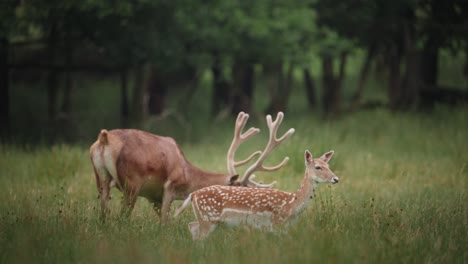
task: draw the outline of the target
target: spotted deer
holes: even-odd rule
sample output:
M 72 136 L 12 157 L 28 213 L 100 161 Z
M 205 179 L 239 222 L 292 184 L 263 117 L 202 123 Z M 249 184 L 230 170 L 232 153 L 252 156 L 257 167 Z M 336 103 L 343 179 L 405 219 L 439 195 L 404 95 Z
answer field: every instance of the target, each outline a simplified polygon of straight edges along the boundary
M 167 222 L 171 204 L 176 199 L 184 199 L 191 193 L 204 187 L 215 185 L 224 185 L 247 186 L 258 188 L 270 188 L 275 183 L 267 184 L 261 184 L 253 181 L 253 172 L 260 170 L 272 171 L 277 170 L 284 166 L 288 160 L 288 156 L 278 165 L 270 168 L 250 166 L 239 181 L 236 168 L 245 164 L 258 157 L 257 165 L 265 160 L 268 154 L 278 145 L 295 132 L 291 129 L 279 140 L 270 141 L 263 152 L 257 151 L 244 160 L 236 162 L 234 159 L 236 151 L 240 144 L 261 131 L 257 128 L 250 128 L 244 134 L 243 130 L 250 115 L 240 112 L 236 121 L 233 140 L 227 155 L 227 161 L 228 173 L 216 173 L 203 170 L 191 164 L 185 157 L 182 151 L 174 139 L 151 134 L 143 131 L 131 129 L 101 130 L 97 140 L 90 148 L 90 155 L 94 170 L 96 182 L 101 201 L 101 218 L 104 222 L 109 213 L 108 204 L 110 197 L 110 189 L 114 186 L 124 194 L 121 215 L 130 215 L 138 196 L 145 197 L 159 214 L 162 223 Z M 274 123 L 269 115 L 267 119 L 270 130 L 270 137 L 276 137 L 276 133 L 283 119 L 284 115 L 280 111 Z
M 303 211 L 314 197 L 316 188 L 319 183 L 338 183 L 339 179 L 330 169 L 328 163 L 334 153 L 333 151 L 327 152 L 319 158 L 313 159 L 311 153 L 305 150 L 305 175 L 300 187 L 296 192 L 291 193 L 274 189 L 244 188 L 232 186 L 211 186 L 193 192 L 189 196 L 176 211 L 175 216 L 178 216 L 191 202 L 193 210 L 198 222 L 189 223 L 189 228 L 192 234 L 192 239 L 197 240 L 205 238 L 209 233 L 213 231 L 218 223 L 224 223 L 228 225 L 234 225 L 245 224 L 255 228 L 265 229 L 270 231 L 289 226 L 294 219 Z

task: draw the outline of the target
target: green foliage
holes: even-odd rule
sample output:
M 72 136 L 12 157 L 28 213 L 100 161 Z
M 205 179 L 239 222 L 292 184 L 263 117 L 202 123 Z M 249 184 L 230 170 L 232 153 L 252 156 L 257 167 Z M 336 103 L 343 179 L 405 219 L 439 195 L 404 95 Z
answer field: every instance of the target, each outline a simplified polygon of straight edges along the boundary
M 389 1 L 381 0 L 375 1 L 371 0 L 355 1 L 341 1 L 330 0 L 326 1 L 315 1 L 314 7 L 319 15 L 317 21 L 319 26 L 331 28 L 341 36 L 349 40 L 354 41 L 365 47 L 377 43 L 384 46 L 393 41 L 399 41 L 399 35 L 402 31 L 403 27 L 409 26 L 418 32 L 418 40 L 422 41 L 432 34 L 437 35 L 437 43 L 444 47 L 449 47 L 455 50 L 466 44 L 467 28 L 466 14 L 468 13 L 468 6 L 457 0 L 449 1 L 430 0 L 424 1 L 405 0 Z
M 313 14 L 308 1 L 299 1 L 277 2 L 271 0 L 247 2 L 233 0 L 225 1 L 209 1 L 202 3 L 190 0 L 166 1 L 113 1 L 99 0 L 77 1 L 73 0 L 61 1 L 52 0 L 46 1 L 33 0 L 22 3 L 16 7 L 16 25 L 10 27 L 12 31 L 21 29 L 25 36 L 32 36 L 31 28 L 38 30 L 40 36 L 46 36 L 54 26 L 65 32 L 64 25 L 68 23 L 77 37 L 83 38 L 104 51 L 116 63 L 136 64 L 149 61 L 162 68 L 176 68 L 186 64 L 204 67 L 210 64 L 213 53 L 220 55 L 223 60 L 237 60 L 251 62 L 275 62 L 285 58 L 294 61 L 301 60 L 301 54 L 309 48 L 314 32 Z M 70 23 L 66 21 L 80 21 L 80 23 Z M 10 16 L 15 13 L 10 11 Z
M 206 54 L 211 55 L 212 53 L 222 56 L 223 61 L 235 59 L 248 62 L 276 62 L 284 58 L 299 60 L 301 52 L 310 45 L 310 36 L 314 27 L 312 11 L 307 5 L 307 1 L 290 1 L 286 2 L 264 1 L 245 2 L 231 0 L 229 1 L 208 1 L 201 5 L 195 1 L 181 1 L 178 5 L 175 15 L 177 22 L 176 26 L 194 50 L 195 55 Z
M 266 164 L 274 164 L 287 154 L 291 159 L 287 166 L 273 175 L 259 174 L 257 178 L 263 181 L 278 180 L 277 188 L 290 191 L 296 190 L 303 175 L 303 152 L 309 148 L 315 156 L 334 148 L 336 153 L 330 164 L 341 180 L 338 185 L 319 187 L 316 199 L 287 234 L 274 234 L 241 228 L 231 229 L 220 227 L 205 242 L 192 242 L 187 224 L 195 218 L 189 210 L 166 226 L 159 226 L 157 216 L 143 198 L 139 200 L 130 219 L 118 219 L 121 193 L 116 190 L 112 190 L 111 217 L 105 225 L 100 224 L 98 218 L 100 208 L 91 165 L 86 147 L 61 145 L 35 148 L 0 145 L 0 202 L 0 263 L 100 262 L 179 263 L 303 263 L 328 262 L 351 263 L 461 263 L 466 262 L 467 226 L 468 212 L 466 206 L 468 144 L 466 140 L 468 107 L 464 106 L 455 109 L 439 108 L 431 115 L 413 113 L 395 114 L 384 110 L 357 113 L 335 121 L 325 121 L 306 115 L 286 115 L 284 127 L 296 127 L 296 134 L 269 157 Z M 203 169 L 225 171 L 225 156 L 231 137 L 232 119 L 210 129 L 198 144 L 181 144 L 188 159 Z M 240 155 L 245 155 L 263 143 L 264 138 L 240 149 Z M 265 137 L 264 120 L 252 121 L 263 129 L 258 138 Z

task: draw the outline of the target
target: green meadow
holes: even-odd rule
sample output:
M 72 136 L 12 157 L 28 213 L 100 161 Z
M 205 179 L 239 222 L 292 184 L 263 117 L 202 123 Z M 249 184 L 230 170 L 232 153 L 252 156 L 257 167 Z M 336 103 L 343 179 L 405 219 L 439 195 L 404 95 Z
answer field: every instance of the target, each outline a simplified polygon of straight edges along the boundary
M 289 163 L 277 172 L 257 175 L 256 179 L 266 182 L 277 180 L 276 189 L 295 191 L 304 175 L 304 150 L 309 149 L 316 157 L 331 149 L 336 150 L 329 167 L 340 177 L 340 183 L 335 185 L 320 185 L 314 202 L 305 211 L 294 226 L 285 234 L 270 233 L 241 227 L 232 229 L 220 226 L 203 242 L 192 242 L 187 224 L 195 219 L 190 209 L 177 218 L 171 216 L 169 224 L 161 226 L 157 215 L 146 200 L 140 198 L 130 218 L 119 218 L 121 194 L 116 188 L 111 193 L 111 215 L 105 225 L 99 222 L 100 205 L 88 151 L 88 144 L 41 146 L 0 144 L 0 263 L 227 263 L 468 263 L 468 198 L 467 194 L 468 164 L 468 106 L 460 106 L 453 108 L 437 107 L 431 114 L 415 113 L 392 113 L 385 109 L 358 112 L 328 121 L 306 114 L 286 115 L 280 133 L 293 126 L 297 132 L 267 158 L 266 164 L 277 164 L 285 155 L 290 157 Z M 192 128 L 199 133 L 198 140 L 182 140 L 180 145 L 189 161 L 202 168 L 215 171 L 226 171 L 225 159 L 232 135 L 233 119 L 228 119 L 206 129 Z M 253 118 L 249 125 L 259 126 L 263 131 L 238 151 L 239 159 L 264 145 L 267 135 L 263 119 Z

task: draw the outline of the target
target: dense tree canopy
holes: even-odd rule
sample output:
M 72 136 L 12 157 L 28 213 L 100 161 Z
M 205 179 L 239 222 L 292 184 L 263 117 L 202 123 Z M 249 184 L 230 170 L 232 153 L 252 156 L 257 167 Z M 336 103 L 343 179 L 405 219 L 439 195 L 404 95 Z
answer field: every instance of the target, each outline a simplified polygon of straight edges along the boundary
M 115 72 L 121 76 L 122 116 L 130 113 L 140 120 L 145 113 L 164 114 L 168 88 L 174 89 L 184 83 L 184 88 L 178 88 L 190 97 L 202 72 L 211 71 L 213 78 L 212 114 L 217 115 L 225 109 L 235 112 L 252 109 L 256 77 L 267 79 L 270 104 L 265 111 L 286 110 L 292 84 L 293 69 L 301 69 L 307 91 L 307 100 L 311 106 L 317 105 L 316 87 L 321 87 L 322 98 L 319 102 L 324 113 L 339 113 L 347 107 L 341 95 L 349 56 L 358 48 L 366 52 L 351 107 L 359 106 L 365 84 L 373 65 L 381 65 L 387 79 L 389 105 L 395 109 L 409 109 L 441 91 L 437 81 L 439 51 L 446 48 L 454 53 L 468 50 L 468 4 L 462 0 L 340 1 L 336 0 L 282 1 L 265 0 L 255 1 L 228 0 L 224 1 L 164 0 L 125 0 L 119 1 L 97 0 L 38 0 L 18 1 L 9 0 L 1 2 L 0 15 L 0 59 L 2 87 L 2 123 L 9 123 L 8 93 L 10 89 L 8 78 L 10 69 L 39 68 L 47 73 L 48 112 L 50 121 L 58 117 L 57 93 L 62 88 L 59 79 L 65 75 L 64 102 L 60 111 L 69 112 L 73 72 L 79 70 Z M 321 76 L 313 76 L 310 71 L 313 60 L 320 60 Z M 22 46 L 13 53 L 10 47 Z M 126 83 L 134 83 L 130 91 Z M 187 98 L 182 105 L 190 103 Z

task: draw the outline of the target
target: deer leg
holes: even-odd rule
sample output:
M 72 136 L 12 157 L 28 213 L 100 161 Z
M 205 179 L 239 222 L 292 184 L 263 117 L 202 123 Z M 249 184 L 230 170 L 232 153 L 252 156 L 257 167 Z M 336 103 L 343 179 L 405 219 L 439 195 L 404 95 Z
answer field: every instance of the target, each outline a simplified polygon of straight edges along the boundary
M 205 238 L 216 228 L 216 224 L 212 222 L 206 221 L 201 221 L 203 222 L 199 222 L 198 233 L 198 237 L 195 239 L 193 240 L 201 240 Z
M 101 222 L 105 222 L 107 216 L 110 212 L 109 208 L 108 207 L 108 202 L 110 198 L 111 178 L 111 177 L 106 171 L 102 171 L 102 170 L 98 172 L 98 170 L 94 169 L 97 187 L 100 199 L 101 199 Z
M 129 217 L 131 214 L 135 205 L 138 195 L 137 196 L 138 192 L 135 190 L 131 189 L 127 191 L 124 191 L 124 194 L 122 202 L 121 213 L 121 217 Z
M 192 239 L 194 240 L 198 240 L 199 238 L 199 223 L 197 222 L 192 222 L 188 224 L 189 229 L 192 235 Z
M 198 222 L 192 222 L 188 224 L 189 229 L 192 235 L 192 239 L 195 241 L 196 240 L 201 240 L 205 238 L 215 229 L 216 225 L 216 224 L 208 222 L 204 222 L 201 224 Z
M 199 210 L 195 209 L 199 207 L 197 203 L 198 202 L 193 202 L 192 205 L 193 210 L 198 222 L 195 222 L 189 223 L 189 228 L 192 234 L 192 239 L 195 240 L 201 240 L 208 236 L 215 228 L 216 227 L 216 223 L 215 222 L 211 222 L 203 217 Z
M 168 219 L 168 215 L 170 211 L 170 207 L 174 199 L 174 191 L 171 185 L 169 180 L 165 185 L 164 187 L 164 191 L 162 204 L 161 215 L 161 223 L 163 224 L 167 223 Z
M 108 204 L 110 197 L 110 189 L 108 184 L 103 184 L 98 188 L 100 189 L 101 205 L 101 221 L 104 222 L 105 222 L 106 219 L 110 212 L 109 207 L 108 209 Z
M 153 209 L 155 212 L 159 217 L 161 220 L 161 213 L 162 203 L 157 201 L 151 200 L 150 201 L 151 205 L 152 204 Z

